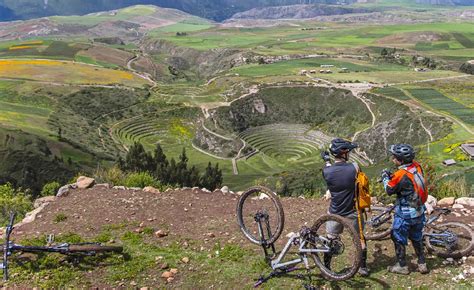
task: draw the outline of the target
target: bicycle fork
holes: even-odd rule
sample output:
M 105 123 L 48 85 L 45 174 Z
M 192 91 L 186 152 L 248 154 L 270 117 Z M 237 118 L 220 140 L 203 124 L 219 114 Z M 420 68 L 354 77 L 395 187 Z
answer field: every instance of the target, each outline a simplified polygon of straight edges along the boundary
M 255 221 L 257 222 L 259 235 L 261 239 L 261 244 L 264 251 L 265 257 L 269 258 L 268 249 L 271 249 L 273 256 L 276 252 L 274 244 L 275 243 L 267 244 L 267 243 L 265 239 L 265 229 L 263 228 L 262 221 L 263 220 L 266 229 L 266 233 L 270 238 L 271 236 L 271 229 L 268 217 L 268 214 L 264 213 L 263 213 L 259 211 L 255 216 Z

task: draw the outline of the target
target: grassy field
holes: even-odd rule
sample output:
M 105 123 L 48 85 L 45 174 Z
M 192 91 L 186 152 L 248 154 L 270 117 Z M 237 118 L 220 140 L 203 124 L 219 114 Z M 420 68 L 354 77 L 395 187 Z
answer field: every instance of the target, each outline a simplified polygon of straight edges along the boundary
M 109 85 L 120 84 L 135 87 L 139 87 L 149 82 L 129 72 L 125 71 L 113 70 L 76 63 L 63 61 L 45 60 L 0 60 L 0 78 L 32 80 L 37 81 L 57 83 L 75 84 L 104 85 Z

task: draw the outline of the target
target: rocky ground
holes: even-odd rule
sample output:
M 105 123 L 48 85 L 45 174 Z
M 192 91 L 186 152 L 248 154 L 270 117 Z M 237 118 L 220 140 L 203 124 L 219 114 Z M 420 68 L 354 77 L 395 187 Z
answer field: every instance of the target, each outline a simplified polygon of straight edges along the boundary
M 176 288 L 221 288 L 250 287 L 260 274 L 270 272 L 262 263 L 261 250 L 245 240 L 237 225 L 235 211 L 238 195 L 225 190 L 212 192 L 199 189 L 180 189 L 161 192 L 148 188 L 146 192 L 140 189 L 130 190 L 119 187 L 114 189 L 102 185 L 87 189 L 70 189 L 60 197 L 49 197 L 35 203 L 43 210 L 36 212 L 35 220 L 21 225 L 14 231 L 13 240 L 18 242 L 54 233 L 58 237 L 73 234 L 91 241 L 107 233 L 108 243 L 123 244 L 130 257 L 125 261 L 118 260 L 110 264 L 98 263 L 85 270 L 74 266 L 57 266 L 62 271 L 70 271 L 75 275 L 65 280 L 56 278 L 57 272 L 49 272 L 45 278 L 40 266 L 36 271 L 17 266 L 12 271 L 14 277 L 8 286 L 106 286 L 123 287 L 154 286 Z M 460 260 L 447 260 L 429 256 L 428 261 L 432 273 L 423 276 L 415 272 L 403 279 L 386 272 L 386 266 L 394 262 L 393 246 L 390 241 L 369 242 L 369 265 L 374 274 L 369 278 L 357 277 L 341 284 L 328 283 L 316 274 L 317 287 L 389 287 L 424 286 L 447 287 L 454 284 L 473 286 L 474 257 L 466 257 Z M 303 225 L 309 225 L 320 215 L 326 212 L 329 203 L 325 199 L 282 198 L 286 219 L 285 230 L 278 243 L 278 248 L 284 243 L 289 232 L 296 231 Z M 448 220 L 460 220 L 473 226 L 474 218 L 471 212 L 474 207 L 457 205 Z M 273 287 L 301 287 L 301 281 L 294 277 L 273 278 L 267 285 Z M 127 269 L 132 275 L 125 275 L 121 264 L 131 267 L 143 267 Z M 141 265 L 139 261 L 147 261 L 151 263 Z

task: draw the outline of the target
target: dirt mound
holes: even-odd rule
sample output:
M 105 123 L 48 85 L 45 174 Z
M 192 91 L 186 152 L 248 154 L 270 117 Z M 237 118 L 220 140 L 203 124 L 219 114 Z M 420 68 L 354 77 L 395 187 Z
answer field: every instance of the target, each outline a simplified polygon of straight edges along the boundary
M 143 227 L 166 230 L 172 236 L 189 239 L 201 239 L 207 234 L 211 232 L 219 239 L 234 239 L 241 240 L 242 236 L 238 227 L 235 212 L 238 196 L 234 194 L 224 194 L 219 191 L 210 193 L 199 190 L 186 190 L 172 191 L 156 194 L 140 191 L 91 188 L 84 190 L 73 190 L 67 197 L 63 197 L 45 207 L 44 211 L 39 214 L 34 222 L 22 226 L 16 230 L 16 238 L 28 237 L 49 234 L 63 234 L 72 232 L 85 237 L 93 237 L 102 230 L 113 225 L 126 224 L 129 230 L 135 230 L 141 222 Z M 307 200 L 300 198 L 286 198 L 282 200 L 286 213 L 288 222 L 285 227 L 288 232 L 297 230 L 306 222 L 311 223 L 327 210 L 327 202 L 323 202 L 319 199 Z M 57 215 L 66 216 L 67 220 L 63 222 L 57 222 Z
M 162 288 L 193 289 L 214 288 L 219 289 L 249 287 L 261 273 L 268 274 L 270 269 L 264 264 L 261 249 L 245 240 L 237 225 L 235 211 L 238 196 L 234 194 L 187 189 L 155 194 L 138 190 L 122 190 L 93 188 L 84 190 L 71 190 L 67 196 L 58 198 L 46 206 L 33 222 L 19 227 L 14 233 L 13 240 L 17 242 L 46 234 L 66 235 L 70 233 L 92 240 L 105 231 L 113 234 L 105 238 L 111 243 L 123 244 L 125 251 L 130 258 L 115 257 L 111 260 L 93 260 L 88 266 L 83 263 L 71 264 L 65 259 L 41 256 L 35 258 L 30 256 L 12 257 L 12 261 L 20 261 L 11 272 L 12 280 L 6 286 L 25 288 L 37 285 L 47 288 L 95 286 L 99 287 L 136 288 L 152 286 Z M 432 271 L 429 276 L 413 273 L 401 282 L 396 275 L 387 274 L 385 268 L 395 260 L 391 240 L 378 242 L 369 242 L 369 268 L 373 269 L 370 279 L 356 277 L 341 284 L 343 288 L 402 287 L 408 285 L 420 287 L 433 285 L 442 288 L 464 272 L 474 270 L 474 258 L 470 257 L 461 261 L 449 261 L 429 256 L 428 263 Z M 277 250 L 288 240 L 284 237 L 291 231 L 298 231 L 302 225 L 310 225 L 327 210 L 328 203 L 322 199 L 282 198 L 286 218 L 285 229 L 277 244 Z M 305 282 L 297 275 L 272 279 L 265 285 L 271 288 L 298 288 Z M 325 280 L 314 269 L 313 284 L 331 287 L 331 283 Z M 449 217 L 473 224 L 473 215 L 457 214 Z M 462 277 L 462 285 L 471 285 L 471 276 Z M 409 267 L 414 271 L 416 264 L 410 263 Z M 160 231 L 169 235 L 161 236 L 156 233 Z M 412 254 L 410 246 L 408 252 Z

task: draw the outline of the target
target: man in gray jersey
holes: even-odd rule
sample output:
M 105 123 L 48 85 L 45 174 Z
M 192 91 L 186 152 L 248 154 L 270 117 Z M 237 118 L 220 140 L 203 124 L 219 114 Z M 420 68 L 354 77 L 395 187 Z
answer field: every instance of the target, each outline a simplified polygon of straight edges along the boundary
M 334 165 L 330 163 L 330 157 L 328 152 L 326 151 L 321 154 L 322 158 L 326 161 L 326 165 L 323 169 L 323 177 L 326 182 L 331 197 L 330 200 L 329 213 L 338 215 L 353 221 L 354 228 L 359 232 L 359 227 L 357 218 L 357 214 L 355 206 L 355 188 L 356 174 L 359 169 L 357 163 L 348 163 L 350 151 L 358 147 L 358 145 L 339 138 L 331 141 L 330 150 L 335 159 Z M 326 228 L 329 237 L 337 238 L 342 232 L 342 225 L 336 222 L 329 222 Z M 369 276 L 369 271 L 366 264 L 367 256 L 367 249 L 365 248 L 362 253 L 362 265 L 358 272 L 363 276 Z M 324 254 L 324 262 L 326 267 L 330 269 L 332 257 L 330 254 Z

